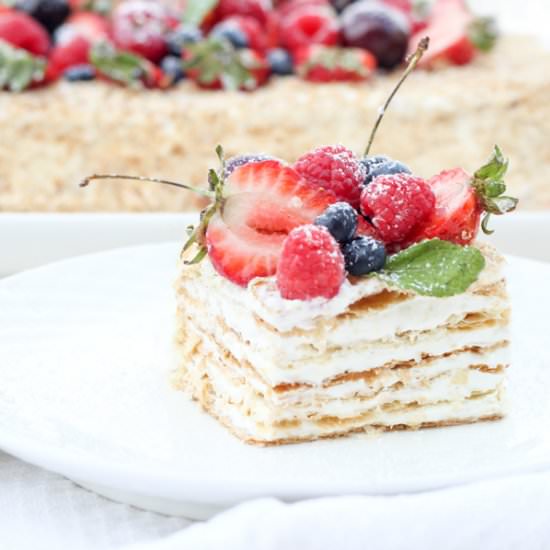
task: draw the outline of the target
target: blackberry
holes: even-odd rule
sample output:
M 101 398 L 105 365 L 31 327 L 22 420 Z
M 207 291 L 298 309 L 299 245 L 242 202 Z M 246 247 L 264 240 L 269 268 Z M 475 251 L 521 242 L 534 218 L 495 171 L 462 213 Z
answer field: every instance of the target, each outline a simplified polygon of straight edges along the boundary
M 345 202 L 338 202 L 331 205 L 319 216 L 315 219 L 314 224 L 320 226 L 325 226 L 337 242 L 344 243 L 351 240 L 355 235 L 357 228 L 357 219 L 358 213 L 352 206 Z
M 69 15 L 70 11 L 70 7 L 67 0 L 18 0 L 15 5 L 17 10 L 25 12 L 45 27 L 49 33 L 53 33 L 65 20 Z
M 386 250 L 384 244 L 377 240 L 367 236 L 360 236 L 343 245 L 342 250 L 344 256 L 346 269 L 349 274 L 356 276 L 365 275 L 369 273 L 379 271 L 384 267 L 386 258 Z

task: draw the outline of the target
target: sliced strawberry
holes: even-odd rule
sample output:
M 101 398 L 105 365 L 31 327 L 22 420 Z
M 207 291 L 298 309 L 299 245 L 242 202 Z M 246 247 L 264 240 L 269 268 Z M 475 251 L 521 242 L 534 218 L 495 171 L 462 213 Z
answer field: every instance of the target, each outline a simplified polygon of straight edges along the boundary
M 333 194 L 323 190 L 310 187 L 293 169 L 275 160 L 267 160 L 242 166 L 235 170 L 227 180 L 225 190 L 227 198 L 224 204 L 221 214 L 216 214 L 209 224 L 206 234 L 208 253 L 212 264 L 219 273 L 238 285 L 245 286 L 252 278 L 274 275 L 284 239 L 293 228 L 312 222 L 330 204 L 336 200 Z
M 54 47 L 50 55 L 48 67 L 49 69 L 49 76 L 56 75 L 60 76 L 66 69 L 77 65 L 89 63 L 89 58 L 90 44 L 87 39 L 81 36 L 75 36 L 73 39 L 66 43 Z
M 421 38 L 425 36 L 430 36 L 430 47 L 421 60 L 419 66 L 429 67 L 439 62 L 462 65 L 470 62 L 476 54 L 476 49 L 468 35 L 469 28 L 474 19 L 473 15 L 462 0 L 439 0 L 435 4 L 427 26 L 411 38 L 409 54 L 415 50 Z
M 474 239 L 478 232 L 480 217 L 482 210 L 479 206 L 474 188 L 470 185 L 471 177 L 461 167 L 444 171 L 430 179 L 428 183 L 434 193 L 436 201 L 434 212 L 427 224 L 420 228 L 409 241 L 416 242 L 426 239 L 438 238 L 454 242 L 461 245 L 469 244 Z

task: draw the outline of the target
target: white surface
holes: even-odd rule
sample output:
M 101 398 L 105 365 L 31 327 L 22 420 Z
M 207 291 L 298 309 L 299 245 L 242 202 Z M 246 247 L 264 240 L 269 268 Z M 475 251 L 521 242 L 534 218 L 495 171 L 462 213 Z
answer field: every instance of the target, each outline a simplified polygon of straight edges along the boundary
M 46 263 L 74 256 L 127 246 L 176 240 L 183 242 L 187 225 L 195 220 L 194 214 L 0 214 L 0 250 L 5 251 L 0 257 L 0 276 L 6 275 L 42 265 Z M 504 253 L 550 261 L 550 246 L 541 246 L 541 242 L 550 242 L 550 212 L 532 213 L 518 212 L 501 217 L 492 216 L 490 227 L 496 231 L 490 238 L 491 242 Z
M 511 414 L 505 421 L 446 429 L 390 434 L 372 438 L 360 437 L 265 449 L 243 445 L 168 384 L 168 375 L 174 364 L 171 342 L 173 331 L 172 281 L 179 244 L 175 243 L 115 251 L 71 260 L 0 281 L 0 448 L 33 463 L 88 483 L 152 497 L 225 506 L 252 497 L 270 495 L 290 500 L 314 496 L 347 493 L 391 493 L 429 489 L 514 472 L 536 470 L 550 465 L 550 439 L 547 428 L 550 418 L 550 356 L 547 346 L 547 312 L 550 308 L 550 266 L 524 260 L 510 262 L 510 284 L 514 306 L 513 367 L 510 373 Z

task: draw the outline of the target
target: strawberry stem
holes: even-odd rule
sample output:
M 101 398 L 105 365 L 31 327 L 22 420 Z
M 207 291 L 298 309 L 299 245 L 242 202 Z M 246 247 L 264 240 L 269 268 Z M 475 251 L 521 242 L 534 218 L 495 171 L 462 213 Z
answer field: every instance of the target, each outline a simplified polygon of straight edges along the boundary
M 403 83 L 409 75 L 415 68 L 426 50 L 428 49 L 429 43 L 429 37 L 426 36 L 420 40 L 416 50 L 407 60 L 407 66 L 402 76 L 394 88 L 383 106 L 379 111 L 375 124 L 371 132 L 367 146 L 364 153 L 364 157 L 368 155 L 378 128 L 387 109 L 393 98 Z
M 114 174 L 95 174 L 84 179 L 79 185 L 81 187 L 86 187 L 92 182 L 96 180 L 108 179 L 131 180 L 155 183 L 177 187 L 190 191 L 207 198 L 212 198 L 215 196 L 212 192 L 197 188 L 184 184 L 168 180 L 138 176 L 133 176 Z

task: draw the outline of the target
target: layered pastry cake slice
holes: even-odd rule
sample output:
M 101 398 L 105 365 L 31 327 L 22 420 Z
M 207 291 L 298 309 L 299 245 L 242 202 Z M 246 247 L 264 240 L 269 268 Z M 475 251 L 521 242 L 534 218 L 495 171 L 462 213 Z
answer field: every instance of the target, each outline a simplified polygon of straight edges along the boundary
M 505 370 L 508 365 L 508 329 L 509 307 L 502 270 L 503 259 L 490 247 L 479 248 L 486 263 L 477 280 L 464 293 L 445 298 L 432 297 L 397 288 L 377 278 L 350 279 L 345 281 L 336 297 L 330 299 L 286 300 L 281 297 L 274 278 L 256 278 L 245 288 L 238 287 L 216 272 L 208 261 L 192 267 L 183 266 L 177 284 L 178 308 L 178 338 L 181 365 L 174 378 L 177 387 L 187 391 L 201 406 L 241 439 L 251 443 L 277 444 L 340 436 L 373 428 L 393 429 L 443 426 L 501 418 L 504 411 L 503 397 Z

